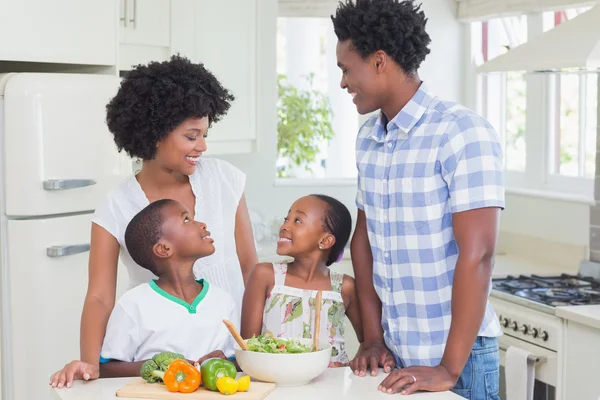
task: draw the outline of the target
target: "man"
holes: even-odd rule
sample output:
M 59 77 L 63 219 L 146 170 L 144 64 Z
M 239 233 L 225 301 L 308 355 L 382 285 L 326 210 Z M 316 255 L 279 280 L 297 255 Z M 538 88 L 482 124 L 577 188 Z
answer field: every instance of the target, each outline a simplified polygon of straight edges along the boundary
M 357 137 L 356 150 L 359 178 L 357 199 L 358 217 L 351 245 L 352 257 L 364 326 L 364 340 L 351 366 L 357 375 L 364 376 L 368 367 L 375 376 L 379 367 L 390 373 L 378 388 L 386 393 L 451 390 L 470 399 L 497 399 L 499 357 L 497 337 L 501 335 L 501 329 L 488 299 L 500 211 L 504 206 L 502 149 L 496 133 L 486 120 L 460 105 L 437 99 L 419 78 L 417 70 L 429 51 L 430 38 L 425 30 L 427 19 L 422 11 L 410 1 L 388 0 L 358 0 L 340 4 L 332 19 L 337 39 L 337 60 L 342 72 L 341 87 L 350 93 L 360 115 L 381 110 L 363 125 Z

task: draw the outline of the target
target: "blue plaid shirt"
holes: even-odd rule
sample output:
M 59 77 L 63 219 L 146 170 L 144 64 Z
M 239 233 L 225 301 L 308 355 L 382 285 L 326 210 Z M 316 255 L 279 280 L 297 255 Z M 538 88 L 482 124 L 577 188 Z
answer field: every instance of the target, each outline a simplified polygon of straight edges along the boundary
M 504 195 L 502 149 L 497 134 L 487 121 L 473 112 L 455 103 L 441 101 L 428 92 L 424 83 L 408 103 L 387 125 L 387 134 L 383 124 L 382 113 L 369 119 L 361 128 L 357 138 L 356 155 L 359 179 L 356 204 L 366 214 L 368 234 L 373 256 L 373 278 L 375 289 L 382 303 L 382 322 L 385 342 L 395 355 L 397 363 L 404 367 L 413 365 L 434 366 L 440 363 L 450 329 L 452 286 L 458 251 L 452 227 L 452 213 L 486 207 L 504 207 Z M 499 337 L 503 332 L 492 308 L 488 303 L 479 336 Z

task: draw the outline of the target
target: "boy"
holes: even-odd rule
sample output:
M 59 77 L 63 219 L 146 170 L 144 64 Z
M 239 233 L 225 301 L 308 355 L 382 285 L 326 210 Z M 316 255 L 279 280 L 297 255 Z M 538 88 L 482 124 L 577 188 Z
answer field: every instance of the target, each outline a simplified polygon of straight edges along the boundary
M 120 298 L 110 316 L 101 352 L 100 378 L 139 376 L 141 365 L 155 354 L 166 350 L 182 354 L 192 363 L 200 363 L 205 359 L 213 357 L 227 358 L 233 356 L 233 340 L 222 320 L 227 319 L 233 321 L 238 321 L 234 300 L 228 293 L 204 280 L 196 281 L 193 272 L 193 264 L 199 258 L 211 255 L 215 250 L 212 239 L 204 223 L 196 222 L 184 205 L 174 200 L 164 199 L 152 203 L 137 214 L 128 224 L 125 234 L 125 241 L 128 251 L 135 262 L 151 271 L 158 279 L 131 289 Z

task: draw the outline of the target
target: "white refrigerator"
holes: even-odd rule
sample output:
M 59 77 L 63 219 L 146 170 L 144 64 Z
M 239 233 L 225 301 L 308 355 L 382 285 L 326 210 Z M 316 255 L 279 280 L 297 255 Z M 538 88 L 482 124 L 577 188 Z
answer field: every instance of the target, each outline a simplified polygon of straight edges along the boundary
M 118 152 L 105 123 L 106 103 L 116 94 L 120 81 L 117 76 L 75 74 L 13 73 L 0 75 L 0 221 L 1 383 L 3 400 L 44 400 L 52 398 L 48 383 L 50 375 L 70 360 L 79 358 L 79 327 L 82 308 L 87 286 L 89 246 L 92 212 L 104 194 L 132 171 L 131 158 Z M 120 273 L 119 287 L 126 287 L 126 274 Z

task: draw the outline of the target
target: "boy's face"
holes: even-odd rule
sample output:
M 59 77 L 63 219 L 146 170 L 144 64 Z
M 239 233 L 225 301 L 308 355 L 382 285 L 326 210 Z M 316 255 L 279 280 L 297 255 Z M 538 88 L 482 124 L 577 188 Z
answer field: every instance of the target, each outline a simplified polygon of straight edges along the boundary
M 341 88 L 347 90 L 353 97 L 353 101 L 357 108 L 357 111 L 361 114 L 368 114 L 381 108 L 380 99 L 382 95 L 384 87 L 378 87 L 383 85 L 383 81 L 381 71 L 381 62 L 377 60 L 379 56 L 376 52 L 365 59 L 363 59 L 353 46 L 351 40 L 338 41 L 336 48 L 337 63 L 342 72 L 342 76 L 340 84 Z
M 179 202 L 175 202 L 165 207 L 162 211 L 163 222 L 162 229 L 163 236 L 159 242 L 167 243 L 171 249 L 171 254 L 181 259 L 195 259 L 213 254 L 215 250 L 214 244 L 209 232 L 205 224 L 194 220 L 185 206 Z
M 324 230 L 324 220 L 327 210 L 328 204 L 314 196 L 306 196 L 293 203 L 283 224 L 280 229 L 280 237 L 277 244 L 277 254 L 282 255 L 292 256 L 318 250 L 321 243 L 325 248 L 329 248 L 334 240 L 332 235 Z

